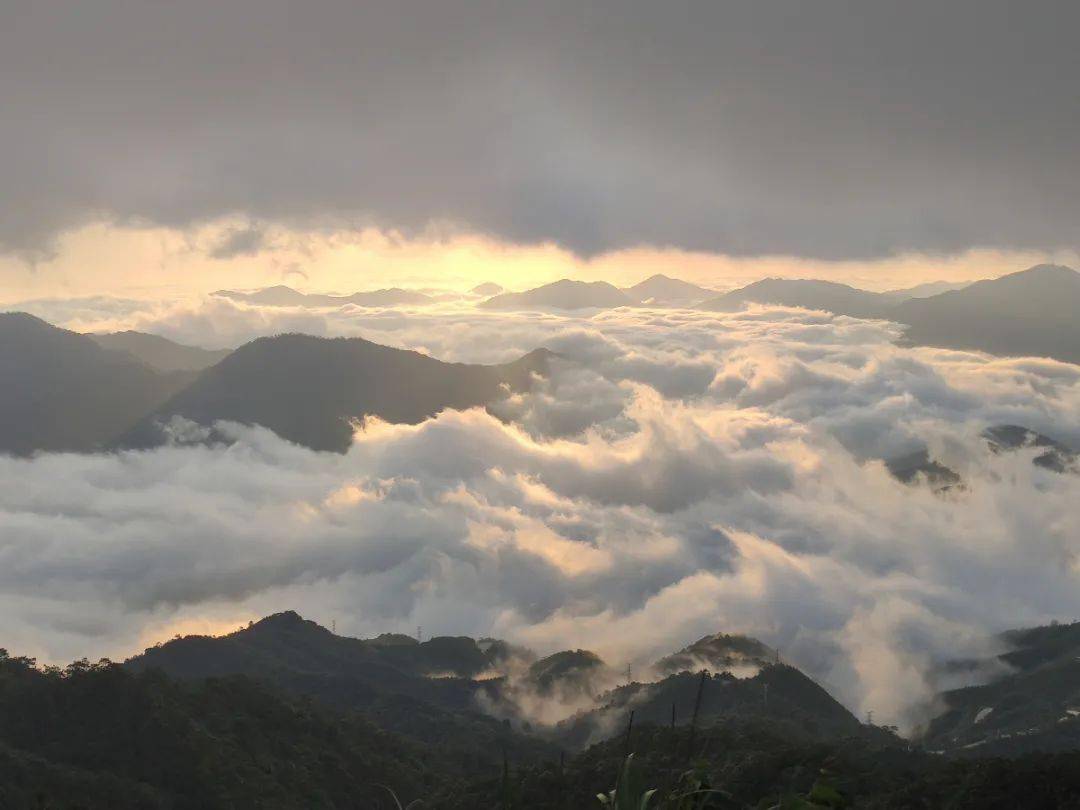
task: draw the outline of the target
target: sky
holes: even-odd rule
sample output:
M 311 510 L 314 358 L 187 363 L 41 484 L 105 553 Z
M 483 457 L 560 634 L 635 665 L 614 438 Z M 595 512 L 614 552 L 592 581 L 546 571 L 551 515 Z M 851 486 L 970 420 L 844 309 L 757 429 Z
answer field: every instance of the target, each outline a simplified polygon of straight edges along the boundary
M 1044 261 L 1076 264 L 1080 171 L 1074 148 L 1080 59 L 1072 37 L 1080 12 L 1070 0 L 873 3 L 843 2 L 544 2 L 540 3 L 197 0 L 182 4 L 100 0 L 88 3 L 14 0 L 0 9 L 0 91 L 6 118 L 0 137 L 0 299 L 167 290 L 189 292 L 286 282 L 311 289 L 352 291 L 391 284 L 459 287 L 491 279 L 515 289 L 567 275 L 630 283 L 659 270 L 720 287 L 766 275 L 810 275 L 852 281 L 874 288 L 998 275 Z

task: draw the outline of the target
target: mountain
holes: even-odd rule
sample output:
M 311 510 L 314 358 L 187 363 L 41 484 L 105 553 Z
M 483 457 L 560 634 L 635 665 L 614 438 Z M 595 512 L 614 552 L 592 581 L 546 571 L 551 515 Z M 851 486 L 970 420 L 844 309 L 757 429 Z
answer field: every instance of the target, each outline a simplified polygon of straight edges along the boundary
M 890 303 L 880 294 L 858 289 L 844 284 L 817 280 L 768 278 L 700 303 L 699 308 L 712 311 L 734 311 L 748 303 L 769 304 L 823 310 L 837 314 L 861 318 L 876 318 L 885 317 Z
M 943 493 L 959 485 L 961 481 L 959 474 L 930 457 L 928 447 L 920 449 L 904 455 L 887 459 L 885 463 L 888 470 L 896 479 L 905 484 L 913 484 L 919 481 L 924 481 L 936 492 Z
M 819 738 L 860 734 L 863 726 L 848 710 L 811 679 L 796 668 L 782 664 L 768 663 L 753 677 L 741 678 L 729 672 L 714 674 L 684 671 L 664 678 L 654 683 L 630 683 L 615 688 L 596 699 L 598 708 L 577 715 L 559 725 L 559 739 L 570 746 L 579 746 L 603 737 L 625 722 L 630 710 L 634 711 L 636 723 L 662 725 L 677 724 L 690 724 L 697 706 L 697 722 L 704 726 L 723 718 L 781 719 L 808 735 Z
M 947 284 L 939 282 L 902 291 L 875 293 L 836 283 L 817 280 L 765 279 L 701 303 L 698 308 L 714 311 L 733 311 L 748 303 L 769 304 L 818 309 L 859 318 L 885 318 L 905 325 L 904 343 L 974 350 L 1000 355 L 1047 357 L 1080 364 L 1080 278 L 1080 273 L 1059 265 L 1039 265 L 1017 273 L 963 285 L 940 292 Z
M 177 343 L 157 335 L 128 330 L 130 331 L 87 335 L 102 348 L 117 352 L 124 352 L 145 364 L 159 371 L 165 372 L 182 371 L 200 371 L 215 364 L 228 355 L 231 350 L 209 350 Z
M 147 447 L 162 443 L 167 437 L 166 426 L 177 416 L 206 427 L 221 419 L 267 427 L 283 438 L 317 450 L 345 451 L 352 442 L 353 422 L 373 415 L 390 422 L 416 424 L 446 408 L 462 409 L 484 405 L 530 386 L 534 374 L 546 374 L 549 352 L 539 349 L 509 364 L 489 366 L 446 363 L 416 352 L 387 347 L 358 338 L 319 338 L 296 333 L 254 340 L 236 350 L 218 364 L 202 372 L 188 387 L 176 394 L 124 434 L 116 443 L 122 447 Z
M 604 740 L 581 751 L 564 753 L 492 721 L 484 727 L 465 724 L 459 712 L 433 723 L 420 701 L 394 699 L 381 715 L 306 699 L 244 675 L 176 680 L 158 668 L 141 671 L 103 661 L 43 669 L 0 651 L 0 807 L 96 810 L 227 810 L 231 808 L 429 808 L 443 810 L 512 807 L 553 809 L 599 807 L 596 797 L 616 787 L 633 795 L 647 788 L 656 789 L 656 808 L 913 808 L 948 807 L 960 810 L 1080 806 L 1080 752 L 1036 753 L 1005 759 L 946 756 L 930 754 L 882 729 L 839 718 L 807 728 L 806 718 L 831 716 L 828 701 L 792 673 L 769 667 L 749 691 L 760 695 L 761 711 L 713 711 L 733 698 L 736 681 L 683 674 L 684 689 L 676 695 L 677 726 L 667 714 L 655 721 L 648 706 L 637 710 L 631 728 L 626 710 L 611 714 Z M 427 732 L 407 737 L 379 726 L 387 717 L 400 724 L 419 723 Z M 769 697 L 784 696 L 773 712 L 765 709 L 765 686 Z M 698 724 L 690 728 L 689 715 L 700 693 Z
M 635 302 L 625 293 L 607 282 L 586 282 L 564 279 L 525 292 L 500 294 L 481 302 L 477 306 L 488 309 L 527 310 L 559 309 L 568 310 L 588 308 L 608 308 L 631 305 Z
M 536 661 L 530 666 L 526 674 L 526 685 L 542 697 L 558 696 L 562 699 L 567 700 L 586 696 L 591 697 L 596 695 L 598 681 L 608 675 L 608 668 L 601 658 L 591 651 L 577 649 L 558 652 Z
M 500 285 L 493 282 L 485 282 L 473 287 L 470 291 L 471 294 L 479 296 L 488 297 L 499 295 L 506 290 Z
M 1080 452 L 1042 434 L 1019 425 L 997 425 L 984 431 L 983 436 L 988 442 L 992 451 L 998 453 L 1018 450 L 1026 448 L 1035 448 L 1037 453 L 1033 460 L 1033 464 L 1052 471 L 1062 473 L 1067 472 L 1080 473 Z
M 149 649 L 125 662 L 125 667 L 135 672 L 159 669 L 182 680 L 237 675 L 264 677 L 287 691 L 314 696 L 334 705 L 364 706 L 387 694 L 429 698 L 438 705 L 468 708 L 477 689 L 467 679 L 487 670 L 491 663 L 472 639 L 435 637 L 421 644 L 408 636 L 389 644 L 383 637 L 367 640 L 339 636 L 289 610 L 263 619 L 233 633 L 219 637 L 186 636 Z
M 883 297 L 894 303 L 917 298 L 926 298 L 946 292 L 962 289 L 969 286 L 972 282 L 957 282 L 935 281 L 921 284 L 908 288 L 890 290 L 882 293 Z
M 10 658 L 0 650 L 0 807 L 164 810 L 247 808 L 313 808 L 380 807 L 389 794 L 373 784 L 387 785 L 405 801 L 411 801 L 475 768 L 454 749 L 415 745 L 354 715 L 326 712 L 243 677 L 178 683 L 158 672 L 134 673 L 115 664 L 76 662 L 62 671 L 40 671 L 28 659 Z M 357 804 L 359 797 L 370 797 L 374 803 Z
M 267 306 L 335 307 L 351 304 L 356 306 L 375 307 L 405 304 L 423 304 L 431 301 L 430 296 L 413 290 L 393 288 L 362 292 L 344 296 L 321 294 L 305 294 L 283 285 L 279 285 L 251 292 L 224 290 L 216 291 L 213 295 L 237 301 Z
M 769 660 L 774 651 L 750 638 L 723 634 L 705 637 L 679 652 L 763 663 L 754 677 L 681 671 L 653 683 L 629 683 L 599 694 L 586 709 L 533 737 L 478 711 L 484 695 L 499 689 L 507 677 L 479 680 L 501 644 L 449 636 L 422 643 L 398 633 L 365 640 L 341 637 L 286 611 L 219 638 L 190 636 L 153 647 L 124 664 L 76 662 L 64 669 L 45 668 L 0 650 L 0 807 L 175 810 L 190 808 L 395 807 L 419 799 L 424 807 L 463 810 L 485 807 L 587 808 L 618 784 L 654 788 L 666 807 L 768 807 L 917 807 L 992 808 L 1080 806 L 1080 663 L 1080 623 L 1010 631 L 995 666 L 1006 674 L 985 685 L 947 693 L 939 699 L 945 708 L 920 743 L 901 739 L 887 728 L 864 725 L 798 669 Z M 557 683 L 606 668 L 594 654 L 577 649 L 539 660 L 521 681 Z
M 929 724 L 922 742 L 928 748 L 983 756 L 1012 755 L 1034 751 L 1060 751 L 1080 749 L 1080 622 L 1006 632 L 1000 639 L 1009 650 L 998 657 L 998 670 L 1005 669 L 1008 673 L 985 684 L 949 691 L 939 697 L 944 710 Z
M 623 292 L 634 301 L 639 303 L 691 305 L 715 297 L 717 292 L 697 285 L 661 274 L 656 274 L 629 288 L 624 288 Z
M 364 640 L 339 636 L 289 610 L 222 637 L 188 636 L 151 648 L 125 662 L 124 667 L 134 673 L 159 671 L 186 682 L 240 675 L 259 679 L 288 694 L 313 698 L 321 705 L 339 711 L 359 711 L 382 728 L 431 745 L 445 739 L 468 761 L 497 767 L 504 748 L 518 759 L 531 759 L 555 750 L 548 744 L 516 732 L 480 711 L 480 695 L 496 685 L 490 681 L 472 679 L 491 668 L 491 661 L 472 638 L 436 637 L 422 643 L 404 636 Z
M 1034 448 L 1036 452 L 1032 460 L 1032 464 L 1057 473 L 1080 474 L 1080 453 L 1062 443 L 1022 426 L 1014 425 L 996 425 L 985 429 L 981 434 L 991 451 L 996 454 L 1018 451 L 1027 448 Z M 936 492 L 940 493 L 963 487 L 960 475 L 930 456 L 928 448 L 924 447 L 910 453 L 888 459 L 884 462 L 889 472 L 902 483 L 909 484 L 924 481 Z
M 61 329 L 26 313 L 0 313 L 0 378 L 6 382 L 0 389 L 0 453 L 25 455 L 38 451 L 91 451 L 109 444 L 134 422 L 164 402 L 192 379 L 190 373 L 161 374 L 128 353 L 105 349 L 88 336 Z
M 740 635 L 730 635 L 721 633 L 704 637 L 674 654 L 664 657 L 653 666 L 658 673 L 672 674 L 684 671 L 698 671 L 706 669 L 712 672 L 720 672 L 746 668 L 759 669 L 778 660 L 777 652 L 756 639 Z
M 1002 355 L 1042 356 L 1080 364 L 1080 274 L 1066 266 L 1040 265 L 998 278 L 976 282 L 962 289 L 926 298 L 908 300 L 895 306 L 888 315 L 891 319 L 907 326 L 905 339 L 913 344 L 982 351 Z

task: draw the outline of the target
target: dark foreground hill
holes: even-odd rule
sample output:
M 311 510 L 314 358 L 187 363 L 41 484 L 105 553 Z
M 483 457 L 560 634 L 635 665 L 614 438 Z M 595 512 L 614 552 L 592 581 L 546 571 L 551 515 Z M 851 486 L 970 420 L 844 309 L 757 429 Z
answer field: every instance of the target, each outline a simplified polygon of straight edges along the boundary
M 505 751 L 517 761 L 534 760 L 555 750 L 552 745 L 522 734 L 481 711 L 480 694 L 498 686 L 494 682 L 474 679 L 491 668 L 494 658 L 469 637 L 436 637 L 422 643 L 408 637 L 387 636 L 366 640 L 338 636 L 290 611 L 272 616 L 229 635 L 219 637 L 189 636 L 149 649 L 124 664 L 132 672 L 161 671 L 185 681 L 240 675 L 257 678 L 290 695 L 311 698 L 334 711 L 359 711 L 383 728 L 430 745 L 442 741 L 469 767 L 497 768 Z
M 547 372 L 549 353 L 539 349 L 509 364 L 491 366 L 445 363 L 424 354 L 383 346 L 358 338 L 320 338 L 297 334 L 258 339 L 237 349 L 218 364 L 206 370 L 188 386 L 152 411 L 119 439 L 119 447 L 148 447 L 166 440 L 165 427 L 177 416 L 208 427 L 220 419 L 267 427 L 284 438 L 317 450 L 345 451 L 351 442 L 355 422 L 372 415 L 393 423 L 418 423 L 446 408 L 462 409 L 484 405 L 530 386 L 534 375 Z
M 1002 642 L 1008 650 L 999 657 L 1000 668 L 1008 673 L 988 683 L 947 692 L 939 699 L 945 708 L 928 727 L 924 741 L 927 747 L 967 754 L 994 755 L 1047 751 L 1070 751 L 1080 749 L 1080 622 L 1014 631 L 1004 634 Z
M 0 313 L 0 434 L 0 453 L 24 455 L 39 451 L 90 451 L 102 448 L 114 440 L 142 416 L 152 410 L 191 381 L 191 373 L 160 373 L 127 352 L 110 351 L 88 336 L 61 329 L 26 313 Z
M 443 750 L 418 748 L 354 715 L 325 713 L 302 701 L 290 700 L 252 680 L 234 677 L 181 684 L 154 672 L 135 674 L 116 665 L 77 663 L 63 671 L 43 672 L 29 666 L 30 662 L 0 655 L 0 807 L 9 810 L 28 808 L 198 810 L 217 808 L 311 808 L 393 807 L 388 793 L 377 785 L 389 785 L 405 802 L 449 785 L 456 763 L 442 758 Z
M 42 670 L 0 652 L 0 808 L 330 808 L 398 808 L 382 784 L 391 788 L 403 803 L 423 798 L 423 806 L 448 810 L 600 807 L 595 797 L 619 784 L 657 789 L 651 810 L 727 808 L 1031 808 L 1080 806 L 1080 754 L 1073 744 L 1052 752 L 1026 744 L 1011 750 L 957 744 L 938 755 L 883 728 L 864 725 L 797 669 L 768 660 L 772 651 L 750 638 L 710 636 L 687 649 L 761 664 L 757 676 L 680 672 L 651 684 L 630 683 L 597 696 L 595 708 L 551 729 L 536 728 L 546 741 L 456 702 L 462 694 L 496 696 L 509 676 L 490 678 L 487 671 L 520 652 L 497 642 L 448 637 L 421 643 L 398 634 L 363 640 L 342 638 L 292 613 L 284 612 L 221 638 L 187 637 L 152 648 L 124 665 L 76 663 L 64 670 Z M 1060 669 L 1079 652 L 1078 624 L 1008 633 L 1002 663 L 1014 668 L 1014 677 L 995 681 L 1005 700 L 992 705 L 1023 725 L 1016 693 L 1027 693 L 1027 706 L 1070 705 L 1075 674 Z M 524 669 L 523 683 L 556 691 L 560 681 L 607 669 L 590 652 L 575 651 L 539 660 Z M 965 709 L 1002 696 L 985 691 L 939 717 L 940 733 L 964 735 L 972 720 Z M 582 749 L 569 732 L 586 725 L 591 714 L 594 744 Z M 628 751 L 635 754 L 629 773 L 623 765 Z M 408 694 L 426 684 L 426 694 Z

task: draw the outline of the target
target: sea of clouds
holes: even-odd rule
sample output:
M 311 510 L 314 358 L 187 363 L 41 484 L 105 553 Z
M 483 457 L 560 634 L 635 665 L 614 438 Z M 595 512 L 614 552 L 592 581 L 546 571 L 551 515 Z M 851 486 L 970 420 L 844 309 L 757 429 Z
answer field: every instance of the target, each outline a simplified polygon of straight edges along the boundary
M 855 711 L 910 728 L 934 691 L 953 683 L 939 673 L 944 660 L 991 655 L 1000 629 L 1080 617 L 1080 477 L 1035 467 L 1030 450 L 994 455 L 979 434 L 991 424 L 1020 424 L 1080 447 L 1080 367 L 1042 359 L 1001 359 L 975 353 L 897 346 L 898 325 L 791 309 L 756 307 L 734 314 L 638 308 L 572 315 L 479 312 L 461 300 L 425 308 L 309 310 L 255 307 L 211 298 L 187 302 L 38 302 L 38 314 L 77 328 L 136 328 L 207 347 L 235 346 L 254 337 L 286 331 L 357 336 L 455 361 L 503 362 L 543 345 L 558 354 L 550 378 L 486 411 L 446 412 L 415 427 L 369 422 L 346 454 L 318 453 L 287 443 L 265 429 L 226 425 L 232 446 L 177 446 L 111 455 L 44 455 L 28 460 L 0 458 L 0 646 L 57 663 L 82 655 L 123 657 L 176 632 L 232 629 L 252 618 L 290 608 L 352 636 L 392 631 L 499 636 L 544 652 L 579 647 L 594 649 L 614 665 L 647 663 L 710 632 L 748 633 L 775 647 Z M 944 493 L 894 480 L 881 461 L 923 447 L 962 476 L 963 486 Z

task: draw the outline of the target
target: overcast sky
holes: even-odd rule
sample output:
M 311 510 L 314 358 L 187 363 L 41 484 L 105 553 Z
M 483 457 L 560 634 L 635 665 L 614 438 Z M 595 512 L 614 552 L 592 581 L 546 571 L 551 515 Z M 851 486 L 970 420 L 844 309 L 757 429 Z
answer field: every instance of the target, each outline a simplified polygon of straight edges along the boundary
M 551 242 L 583 257 L 644 244 L 740 256 L 776 254 L 816 259 L 872 259 L 911 251 L 955 253 L 978 246 L 1008 250 L 1076 250 L 1080 217 L 1080 48 L 1080 5 L 1072 0 L 907 2 L 548 2 L 196 0 L 180 3 L 92 0 L 82 3 L 12 0 L 0 8 L 0 188 L 0 242 L 5 250 L 39 256 L 63 230 L 100 220 L 184 229 L 233 215 L 301 228 L 372 224 L 417 234 L 435 223 L 513 243 Z M 259 235 L 253 232 L 214 247 L 218 258 L 259 249 Z

